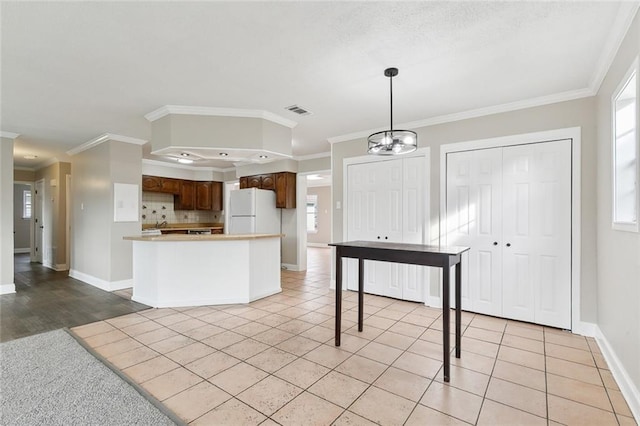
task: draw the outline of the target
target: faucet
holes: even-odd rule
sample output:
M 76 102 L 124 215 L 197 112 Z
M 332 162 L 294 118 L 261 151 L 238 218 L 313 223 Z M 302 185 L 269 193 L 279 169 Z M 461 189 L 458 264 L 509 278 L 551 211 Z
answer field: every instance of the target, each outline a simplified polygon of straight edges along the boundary
M 155 227 L 157 228 L 161 228 L 168 225 L 167 221 L 164 221 L 160 223 L 156 222 L 156 223 Z

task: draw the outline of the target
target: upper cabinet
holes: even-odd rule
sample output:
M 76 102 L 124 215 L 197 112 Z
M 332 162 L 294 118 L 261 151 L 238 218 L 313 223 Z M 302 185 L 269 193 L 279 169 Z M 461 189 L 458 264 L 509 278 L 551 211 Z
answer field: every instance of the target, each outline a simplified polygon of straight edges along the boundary
M 179 194 L 180 190 L 180 179 L 167 178 L 154 176 L 142 175 L 142 187 L 143 191 L 157 192 L 175 194 Z
M 268 190 L 272 190 L 276 192 L 276 208 L 296 208 L 296 174 L 291 172 L 281 172 L 277 173 L 240 177 L 240 189 L 251 188 L 256 188 Z
M 207 210 L 222 211 L 222 182 L 195 182 L 195 210 Z
M 174 210 L 204 210 L 223 211 L 223 190 L 222 182 L 194 181 L 180 179 L 176 179 L 144 175 L 142 178 L 142 191 L 167 193 L 174 194 Z
M 174 197 L 174 210 L 194 210 L 196 205 L 196 182 L 191 181 L 181 180 L 180 191 L 178 195 Z

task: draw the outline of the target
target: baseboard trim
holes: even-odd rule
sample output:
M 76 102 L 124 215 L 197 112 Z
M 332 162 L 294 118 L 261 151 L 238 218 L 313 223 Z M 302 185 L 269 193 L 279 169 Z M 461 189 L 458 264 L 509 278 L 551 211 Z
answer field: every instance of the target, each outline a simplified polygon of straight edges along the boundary
M 69 269 L 66 263 L 64 264 L 57 264 L 53 267 L 51 268 L 54 269 L 54 270 L 59 272 L 61 271 L 65 271 Z
M 282 269 L 286 269 L 286 270 L 299 272 L 304 270 L 299 267 L 299 265 L 294 264 L 290 264 L 282 263 L 281 265 Z
M 582 335 L 588 337 L 596 337 L 597 332 L 596 331 L 598 327 L 595 323 L 592 323 L 580 321 L 572 327 L 572 333 Z
M 281 293 L 282 291 L 281 287 L 276 288 L 278 289 L 266 291 L 258 294 L 252 295 L 250 297 L 250 302 L 251 302 L 276 294 Z
M 14 282 L 10 284 L 6 284 L 0 285 L 0 295 L 11 294 L 16 293 L 15 286 Z
M 26 248 L 14 248 L 14 254 L 17 254 L 30 253 L 30 248 L 28 247 Z
M 110 282 L 76 270 L 70 268 L 69 272 L 69 276 L 75 279 L 77 279 L 95 287 L 102 289 L 102 290 L 111 292 L 116 290 L 120 290 L 132 287 L 133 285 L 133 279 L 122 280 Z
M 615 380 L 619 387 L 636 421 L 640 423 L 640 391 L 634 383 L 609 342 L 600 328 L 596 324 L 595 329 L 595 338 Z
M 245 304 L 250 302 L 248 298 L 238 298 L 216 299 L 204 299 L 182 300 L 165 300 L 160 303 L 153 299 L 133 295 L 131 300 L 154 308 L 182 307 L 195 306 L 220 305 L 233 304 Z

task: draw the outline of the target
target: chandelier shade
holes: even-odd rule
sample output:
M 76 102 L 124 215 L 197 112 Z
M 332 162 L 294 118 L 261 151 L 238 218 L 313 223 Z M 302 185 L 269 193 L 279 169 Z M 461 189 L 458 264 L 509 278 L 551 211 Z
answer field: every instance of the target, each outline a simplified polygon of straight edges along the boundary
M 407 130 L 393 130 L 393 101 L 392 78 L 398 74 L 398 68 L 389 68 L 385 70 L 384 75 L 390 78 L 390 129 L 371 134 L 368 138 L 368 153 L 375 155 L 394 155 L 410 153 L 417 149 L 417 133 Z

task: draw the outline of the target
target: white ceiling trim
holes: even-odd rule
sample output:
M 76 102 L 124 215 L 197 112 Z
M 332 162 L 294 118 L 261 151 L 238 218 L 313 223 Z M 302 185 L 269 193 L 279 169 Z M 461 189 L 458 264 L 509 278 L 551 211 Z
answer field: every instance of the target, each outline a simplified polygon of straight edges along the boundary
M 331 152 L 323 152 L 321 153 L 312 154 L 301 156 L 294 156 L 293 159 L 297 161 L 311 160 L 314 159 L 329 157 L 331 156 Z
M 5 138 L 11 139 L 15 139 L 19 137 L 20 135 L 20 134 L 9 132 L 0 131 L 0 137 Z
M 143 159 L 141 163 L 148 165 L 159 166 L 180 169 L 188 170 L 193 171 L 202 171 L 223 172 L 236 170 L 233 168 L 222 168 L 202 166 L 192 166 L 176 163 L 171 163 L 157 160 L 147 159 Z
M 146 140 L 120 135 L 108 133 L 104 133 L 104 134 L 82 144 L 66 152 L 67 155 L 72 156 L 89 149 L 109 140 L 138 145 L 145 145 L 148 141 Z
M 452 122 L 495 114 L 513 111 L 556 103 L 578 99 L 595 95 L 595 92 L 589 88 L 584 88 L 535 98 L 482 108 L 456 113 L 444 115 L 416 121 L 393 125 L 397 129 L 414 129 Z M 328 141 L 331 144 L 343 142 L 361 138 L 367 138 L 370 134 L 387 129 L 385 128 L 379 128 L 375 129 L 365 130 L 344 135 L 329 138 Z
M 640 2 L 623 2 L 621 5 L 610 33 L 597 63 L 589 85 L 595 95 L 599 90 L 602 83 L 613 62 L 618 51 L 627 33 L 640 6 Z
M 290 128 L 296 127 L 298 123 L 270 112 L 262 110 L 254 110 L 230 108 L 204 107 L 166 105 L 145 115 L 145 117 L 148 121 L 152 122 L 170 114 L 213 116 L 238 117 L 247 118 L 261 118 L 284 126 Z
M 14 170 L 27 171 L 34 171 L 37 169 L 30 167 L 28 167 L 14 166 Z

